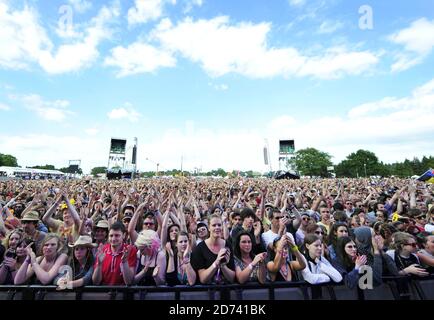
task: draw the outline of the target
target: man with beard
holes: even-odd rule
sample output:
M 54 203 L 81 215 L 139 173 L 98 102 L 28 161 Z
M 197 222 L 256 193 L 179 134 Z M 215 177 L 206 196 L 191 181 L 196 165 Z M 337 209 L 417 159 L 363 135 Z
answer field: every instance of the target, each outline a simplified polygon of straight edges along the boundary
M 46 236 L 45 232 L 38 231 L 37 228 L 39 221 L 39 217 L 38 212 L 34 211 L 29 211 L 31 212 L 26 213 L 21 220 L 22 225 L 25 233 L 25 237 L 29 238 L 35 242 L 36 252 L 39 252 L 41 248 L 41 245 L 43 241 Z

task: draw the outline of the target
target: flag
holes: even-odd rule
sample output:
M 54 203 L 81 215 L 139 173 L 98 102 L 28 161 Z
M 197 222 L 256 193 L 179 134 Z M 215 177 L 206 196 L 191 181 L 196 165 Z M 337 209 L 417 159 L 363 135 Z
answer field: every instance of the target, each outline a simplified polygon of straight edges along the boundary
M 433 169 L 429 169 L 416 180 L 427 182 L 425 183 L 434 183 L 434 171 Z

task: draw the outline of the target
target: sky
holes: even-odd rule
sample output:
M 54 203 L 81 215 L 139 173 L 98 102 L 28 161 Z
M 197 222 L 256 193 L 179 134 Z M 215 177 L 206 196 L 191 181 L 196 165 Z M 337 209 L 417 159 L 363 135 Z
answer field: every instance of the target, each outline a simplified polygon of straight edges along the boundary
M 80 160 L 85 173 L 95 166 L 107 166 L 111 137 L 127 139 L 128 157 L 135 136 L 138 140 L 138 170 L 153 171 L 160 163 L 160 170 L 178 169 L 207 171 L 213 169 L 267 171 L 269 167 L 264 164 L 263 147 L 268 142 L 272 170 L 278 169 L 278 140 L 294 139 L 296 150 L 313 147 L 330 154 L 335 165 L 360 148 L 370 150 L 386 163 L 434 154 L 434 4 L 431 0 L 364 1 L 348 0 L 113 0 L 0 0 L 0 153 L 15 155 L 20 166 L 54 164 L 57 168 L 68 166 L 69 160 Z

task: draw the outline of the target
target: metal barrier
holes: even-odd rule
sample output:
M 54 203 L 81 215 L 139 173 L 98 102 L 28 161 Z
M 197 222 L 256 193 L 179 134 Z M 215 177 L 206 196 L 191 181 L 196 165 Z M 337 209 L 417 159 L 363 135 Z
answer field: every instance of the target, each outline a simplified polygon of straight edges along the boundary
M 350 289 L 342 284 L 327 283 L 319 285 L 311 285 L 306 282 L 271 282 L 263 284 L 256 283 L 221 285 L 211 285 L 177 286 L 173 287 L 165 286 L 152 287 L 138 286 L 89 286 L 68 290 L 57 290 L 56 286 L 27 285 L 15 286 L 0 286 L 0 300 L 311 300 L 434 300 L 434 274 L 426 278 L 417 278 L 405 276 L 399 277 L 389 277 L 383 278 L 383 284 L 373 289 L 362 290 L 358 288 Z

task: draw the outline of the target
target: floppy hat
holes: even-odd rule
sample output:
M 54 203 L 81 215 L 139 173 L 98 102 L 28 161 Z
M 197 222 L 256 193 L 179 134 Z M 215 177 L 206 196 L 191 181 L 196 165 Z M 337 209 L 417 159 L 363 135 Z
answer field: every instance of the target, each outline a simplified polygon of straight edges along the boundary
M 22 222 L 25 221 L 39 221 L 39 213 L 36 211 L 32 211 L 25 213 L 21 220 Z
M 89 236 L 85 235 L 81 235 L 75 242 L 73 245 L 69 244 L 69 247 L 84 246 L 91 248 L 93 248 L 97 247 L 97 244 L 93 243 L 92 242 L 92 238 Z
M 99 228 L 108 229 L 110 228 L 109 225 L 108 221 L 104 220 L 99 220 L 95 227 L 95 228 Z

